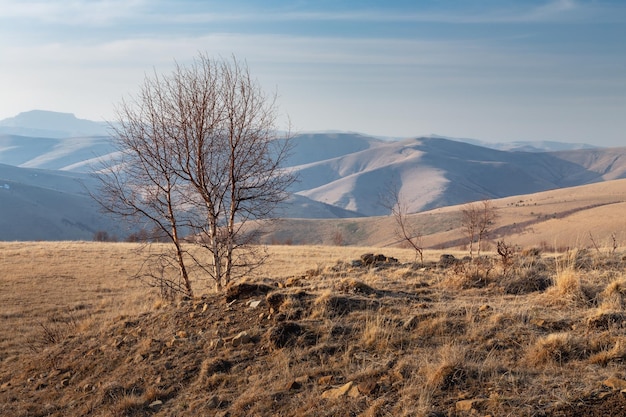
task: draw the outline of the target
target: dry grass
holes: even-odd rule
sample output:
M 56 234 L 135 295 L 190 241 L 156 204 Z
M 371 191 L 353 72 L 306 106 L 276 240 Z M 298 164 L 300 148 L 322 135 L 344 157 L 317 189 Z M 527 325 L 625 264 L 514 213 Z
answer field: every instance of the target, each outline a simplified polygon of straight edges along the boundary
M 518 256 L 506 272 L 493 254 L 477 264 L 442 267 L 436 263 L 442 252 L 427 251 L 425 265 L 412 265 L 414 255 L 410 250 L 311 246 L 271 246 L 272 259 L 248 281 L 269 284 L 269 293 L 247 296 L 229 303 L 220 294 L 199 295 L 197 299 L 175 303 L 162 302 L 156 291 L 127 278 L 141 265 L 133 244 L 71 243 L 0 243 L 0 324 L 0 414 L 15 416 L 141 416 L 242 415 L 325 416 L 348 415 L 376 416 L 505 415 L 528 416 L 609 416 L 626 406 L 623 395 L 602 383 L 612 377 L 624 380 L 626 280 L 621 256 L 581 252 L 545 257 L 529 252 Z M 369 251 L 399 258 L 399 263 L 360 268 L 350 262 Z M 251 340 L 243 345 L 235 345 L 234 337 L 245 331 Z M 247 303 L 259 299 L 262 304 L 253 310 Z

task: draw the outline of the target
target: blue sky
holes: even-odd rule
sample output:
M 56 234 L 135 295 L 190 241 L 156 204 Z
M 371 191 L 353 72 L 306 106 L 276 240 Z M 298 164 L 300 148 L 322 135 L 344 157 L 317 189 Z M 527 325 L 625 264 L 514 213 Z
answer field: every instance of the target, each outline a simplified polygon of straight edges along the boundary
M 214 57 L 234 55 L 248 63 L 252 74 L 268 92 L 277 92 L 281 115 L 279 128 L 286 127 L 287 115 L 296 131 L 342 130 L 394 137 L 407 137 L 428 134 L 481 139 L 486 141 L 545 140 L 591 143 L 608 146 L 626 146 L 626 2 L 619 0 L 504 0 L 322 1 L 81 0 L 0 0 L 0 120 L 34 108 L 74 113 L 82 119 L 111 120 L 116 103 L 137 91 L 146 73 L 171 71 L 175 60 L 183 65 L 202 52 Z

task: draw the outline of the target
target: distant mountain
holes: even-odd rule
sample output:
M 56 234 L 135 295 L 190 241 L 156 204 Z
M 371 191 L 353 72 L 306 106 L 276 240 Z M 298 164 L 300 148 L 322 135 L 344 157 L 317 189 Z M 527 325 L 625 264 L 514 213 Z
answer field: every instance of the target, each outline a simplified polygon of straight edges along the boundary
M 279 213 L 285 218 L 338 219 L 386 215 L 389 211 L 383 201 L 391 189 L 397 188 L 411 213 L 483 199 L 495 199 L 617 179 L 626 177 L 626 148 L 591 148 L 587 145 L 544 142 L 532 144 L 532 152 L 521 151 L 522 142 L 505 150 L 434 136 L 400 140 L 387 140 L 354 133 L 308 133 L 295 136 L 292 141 L 293 148 L 285 166 L 298 175 L 298 181 L 291 187 L 292 197 Z M 0 133 L 0 164 L 7 164 L 0 171 L 0 212 L 4 223 L 0 223 L 0 239 L 6 239 L 8 229 L 17 230 L 18 226 L 32 229 L 37 222 L 29 222 L 28 217 L 46 219 L 40 222 L 53 225 L 83 225 L 80 233 L 72 226 L 65 230 L 60 227 L 40 228 L 51 239 L 64 237 L 85 238 L 96 227 L 109 227 L 110 220 L 86 216 L 100 216 L 84 192 L 76 188 L 78 178 L 90 188 L 95 184 L 86 175 L 115 152 L 111 138 L 106 136 L 67 136 L 68 132 L 86 132 L 96 122 L 82 121 L 69 114 L 33 111 L 0 122 L 0 129 L 15 127 L 28 130 L 64 132 L 66 136 L 54 137 L 26 136 Z M 18 238 L 48 239 L 29 232 Z M 543 147 L 559 151 L 539 152 Z M 22 222 L 6 220 L 20 218 Z M 64 206 L 62 200 L 71 202 Z
M 21 168 L 0 164 L 0 240 L 8 241 L 15 240 L 92 240 L 96 231 L 107 231 L 110 235 L 125 236 L 130 233 L 116 221 L 102 214 L 96 202 L 88 195 L 86 188 L 95 189 L 95 179 L 83 174 Z
M 626 148 L 598 149 L 587 149 L 575 151 L 534 153 L 502 151 L 445 139 L 428 137 L 391 142 L 385 141 L 374 142 L 367 147 L 361 146 L 355 152 L 329 159 L 322 159 L 294 167 L 300 176 L 300 181 L 294 187 L 293 191 L 308 198 L 357 212 L 366 216 L 387 214 L 388 210 L 380 201 L 380 197 L 394 187 L 399 189 L 410 210 L 414 212 L 488 198 L 499 198 L 513 195 L 524 194 L 624 177 L 626 170 Z M 314 137 L 300 138 L 301 142 L 320 140 Z M 333 140 L 339 143 L 344 139 L 341 135 L 335 135 Z
M 491 142 L 473 139 L 463 138 L 455 138 L 436 135 L 429 135 L 430 138 L 446 139 L 455 141 L 468 143 L 474 145 L 503 151 L 526 152 L 547 152 L 601 148 L 594 145 L 583 143 L 571 143 L 551 141 L 523 141 L 501 142 Z
M 102 136 L 58 138 L 34 137 L 0 134 L 0 163 L 26 168 L 33 168 L 90 173 L 98 164 L 98 158 L 106 158 L 115 150 L 110 137 Z
M 0 241 L 25 240 L 92 240 L 96 232 L 105 231 L 111 236 L 124 239 L 141 225 L 125 225 L 119 220 L 104 214 L 88 192 L 97 190 L 98 184 L 96 179 L 87 174 L 65 171 L 24 168 L 0 164 Z M 359 217 L 359 214 L 333 206 L 314 201 L 302 196 L 293 195 L 280 211 L 280 215 L 290 218 L 348 218 Z
M 107 122 L 96 122 L 88 120 L 76 118 L 74 114 L 39 110 L 31 110 L 33 111 L 23 112 L 14 117 L 0 120 L 0 134 L 53 138 L 64 138 L 82 136 L 102 136 L 108 134 Z

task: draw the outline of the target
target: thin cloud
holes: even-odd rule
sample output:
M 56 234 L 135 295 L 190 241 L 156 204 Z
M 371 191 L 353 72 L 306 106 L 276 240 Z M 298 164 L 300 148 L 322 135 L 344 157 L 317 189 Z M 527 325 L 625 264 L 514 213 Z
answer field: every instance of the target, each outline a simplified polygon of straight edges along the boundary
M 140 16 L 145 10 L 149 4 L 144 0 L 101 0 L 97 1 L 73 0 L 58 0 L 54 1 L 28 0 L 19 1 L 15 0 L 0 0 L 0 19 L 22 19 L 33 20 L 45 23 L 75 25 L 85 26 L 94 24 L 105 25 L 134 16 Z
M 514 2 L 500 2 L 497 7 L 474 9 L 463 8 L 453 11 L 420 11 L 417 6 L 400 11 L 370 8 L 330 12 L 313 10 L 305 11 L 285 11 L 269 10 L 265 7 L 251 6 L 252 12 L 209 12 L 204 10 L 209 7 L 183 1 L 177 2 L 165 1 L 149 2 L 145 0 L 103 0 L 97 1 L 75 0 L 48 1 L 36 0 L 28 1 L 0 0 L 0 18 L 18 18 L 31 19 L 47 23 L 65 24 L 70 25 L 113 24 L 119 21 L 129 21 L 133 20 L 146 24 L 165 23 L 170 24 L 198 24 L 216 22 L 289 22 L 301 21 L 320 22 L 326 21 L 402 23 L 420 22 L 472 24 L 487 23 L 519 23 L 546 22 L 573 19 L 583 19 L 587 16 L 615 16 L 609 9 L 595 3 L 582 3 L 571 0 L 551 0 L 537 6 L 529 6 Z M 190 7 L 194 7 L 194 12 L 189 12 Z

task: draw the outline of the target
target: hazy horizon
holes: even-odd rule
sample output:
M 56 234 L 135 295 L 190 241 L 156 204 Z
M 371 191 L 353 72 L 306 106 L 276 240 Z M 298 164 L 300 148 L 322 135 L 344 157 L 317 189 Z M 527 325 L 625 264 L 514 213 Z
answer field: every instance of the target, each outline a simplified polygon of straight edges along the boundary
M 86 1 L 0 0 L 0 35 L 5 41 L 0 46 L 0 85 L 4 99 L 0 103 L 0 120 L 34 109 L 73 113 L 77 118 L 97 121 L 112 120 L 115 105 L 136 91 L 146 74 L 170 72 L 175 61 L 185 65 L 201 51 L 215 57 L 235 56 L 247 62 L 252 73 L 269 93 L 276 92 L 282 116 L 280 128 L 286 127 L 287 115 L 298 132 L 341 131 L 388 137 L 412 137 L 432 134 L 456 138 L 473 138 L 490 142 L 527 141 L 551 141 L 623 147 L 626 129 L 626 43 L 626 4 L 618 1 L 555 0 L 454 2 L 438 1 L 340 2 L 265 2 L 261 5 L 248 0 L 221 2 L 121 0 Z

